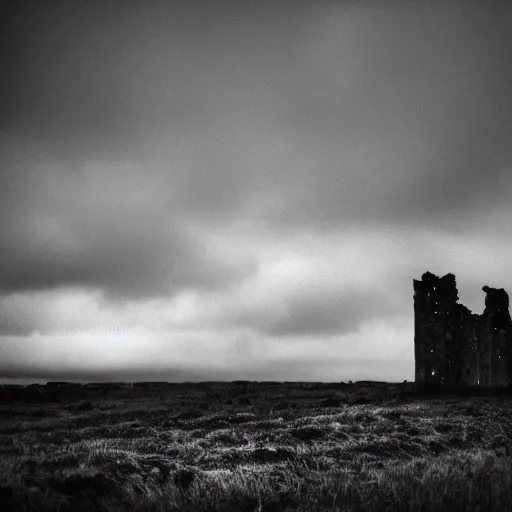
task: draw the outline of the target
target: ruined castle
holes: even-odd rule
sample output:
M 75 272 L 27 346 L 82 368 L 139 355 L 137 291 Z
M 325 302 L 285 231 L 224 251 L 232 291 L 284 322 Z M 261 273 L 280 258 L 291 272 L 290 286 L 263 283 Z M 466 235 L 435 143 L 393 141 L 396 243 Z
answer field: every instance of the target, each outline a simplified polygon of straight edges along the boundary
M 486 295 L 484 312 L 480 315 L 474 314 L 466 307 L 458 302 L 458 294 L 454 274 L 448 274 L 440 278 L 427 271 L 420 280 L 413 280 L 414 290 L 415 334 L 415 378 L 417 389 L 476 387 L 509 387 L 512 383 L 512 322 L 509 312 L 509 298 L 505 290 L 483 286 Z

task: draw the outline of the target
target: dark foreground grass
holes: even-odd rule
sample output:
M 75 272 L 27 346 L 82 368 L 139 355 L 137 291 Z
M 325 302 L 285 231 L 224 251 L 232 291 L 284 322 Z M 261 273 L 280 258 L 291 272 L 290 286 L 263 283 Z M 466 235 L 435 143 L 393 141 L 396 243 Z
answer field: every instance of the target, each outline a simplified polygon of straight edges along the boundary
M 380 470 L 364 468 L 356 474 L 342 468 L 320 471 L 299 463 L 287 463 L 280 467 L 257 471 L 249 468 L 238 468 L 205 472 L 181 470 L 176 472 L 171 480 L 163 485 L 156 476 L 133 473 L 120 476 L 113 473 L 83 470 L 67 476 L 61 474 L 51 477 L 19 478 L 0 488 L 0 498 L 4 511 L 122 511 L 126 510 L 219 512 L 242 511 L 312 511 L 316 510 L 365 511 L 504 511 L 512 509 L 512 464 L 509 458 L 498 458 L 495 454 L 480 452 L 465 452 L 410 462 L 397 467 L 385 467 Z
M 254 392 L 243 401 L 226 395 L 215 403 L 196 394 L 187 401 L 182 394 L 163 399 L 98 401 L 85 408 L 70 404 L 34 408 L 12 405 L 0 417 L 0 511 L 95 511 L 214 512 L 249 511 L 260 512 L 283 511 L 512 511 L 512 414 L 508 399 L 483 398 L 393 399 L 384 391 L 366 390 L 367 402 L 354 404 L 353 393 L 333 391 L 332 395 L 273 390 L 272 395 Z

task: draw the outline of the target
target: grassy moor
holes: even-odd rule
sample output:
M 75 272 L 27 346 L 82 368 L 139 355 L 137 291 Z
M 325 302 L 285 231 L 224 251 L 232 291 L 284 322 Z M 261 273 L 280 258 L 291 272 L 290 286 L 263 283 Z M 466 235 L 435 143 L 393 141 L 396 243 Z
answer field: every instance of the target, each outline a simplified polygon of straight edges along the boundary
M 235 382 L 175 384 L 152 383 L 79 385 L 56 383 L 44 386 L 3 387 L 0 410 L 0 499 L 3 511 L 73 511 L 77 512 L 136 511 L 172 512 L 285 511 L 501 511 L 512 510 L 512 404 L 509 396 L 414 395 L 411 384 L 360 382 L 352 384 L 278 383 Z

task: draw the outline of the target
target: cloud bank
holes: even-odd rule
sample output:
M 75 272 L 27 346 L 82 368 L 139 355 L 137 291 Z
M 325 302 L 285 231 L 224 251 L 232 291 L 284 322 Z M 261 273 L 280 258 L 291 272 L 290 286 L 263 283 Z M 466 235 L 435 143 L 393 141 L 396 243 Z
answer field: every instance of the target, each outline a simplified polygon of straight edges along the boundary
M 122 375 L 141 371 L 141 362 L 157 343 L 167 364 L 160 370 L 151 356 L 145 365 L 170 375 L 277 375 L 322 379 L 323 374 L 344 377 L 353 359 L 362 378 L 379 378 L 381 354 L 370 369 L 362 363 L 361 333 L 388 332 L 386 353 L 397 359 L 385 375 L 398 379 L 412 377 L 412 279 L 426 271 L 456 273 L 463 302 L 480 310 L 482 284 L 506 286 L 510 253 L 504 240 L 510 220 L 511 117 L 510 6 L 457 2 L 379 3 L 277 2 L 204 4 L 154 1 L 142 6 L 134 2 L 52 2 L 10 7 L 8 41 L 0 56 L 6 74 L 0 118 L 0 325 L 4 376 L 60 373 Z M 107 366 L 66 366 L 68 347 L 88 358 L 105 342 Z M 37 347 L 46 355 L 31 366 L 18 359 L 25 347 Z M 105 341 L 111 335 L 139 354 L 132 360 Z M 289 359 L 278 362 L 269 346 L 293 347 Z M 180 343 L 196 347 L 187 358 L 171 359 Z M 200 366 L 196 352 L 212 351 L 211 363 Z M 338 370 L 329 370 L 330 361 L 338 360 Z

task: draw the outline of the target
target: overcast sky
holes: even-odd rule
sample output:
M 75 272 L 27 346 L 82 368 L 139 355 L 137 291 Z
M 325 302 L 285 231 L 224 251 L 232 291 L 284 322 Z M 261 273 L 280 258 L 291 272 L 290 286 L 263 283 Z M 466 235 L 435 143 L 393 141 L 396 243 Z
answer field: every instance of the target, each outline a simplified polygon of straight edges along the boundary
M 512 68 L 512 10 L 508 2 L 436 1 L 193 1 L 42 0 L 13 3 L 2 12 L 0 141 L 0 378 L 5 381 L 88 380 L 410 380 L 414 379 L 413 281 L 426 271 L 456 274 L 460 301 L 479 314 L 484 306 L 483 284 L 512 291 Z

